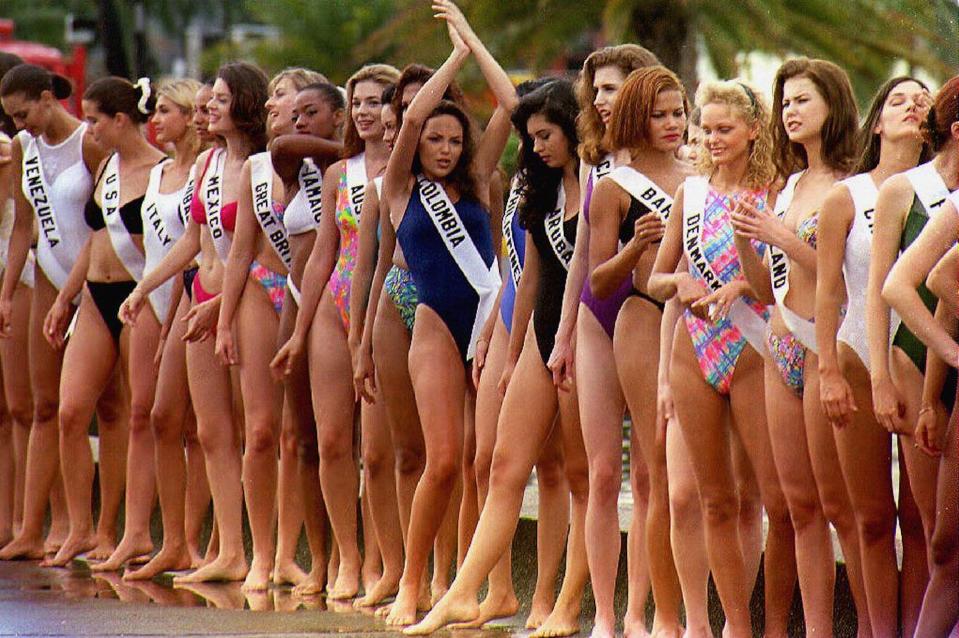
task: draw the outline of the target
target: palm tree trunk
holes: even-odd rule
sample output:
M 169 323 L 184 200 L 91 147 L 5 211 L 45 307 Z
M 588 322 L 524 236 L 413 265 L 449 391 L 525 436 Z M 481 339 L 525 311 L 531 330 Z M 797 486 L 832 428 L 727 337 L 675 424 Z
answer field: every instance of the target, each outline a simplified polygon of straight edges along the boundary
M 632 15 L 632 28 L 640 44 L 656 53 L 662 63 L 677 73 L 691 96 L 697 84 L 696 68 L 698 56 L 693 18 L 687 2 L 654 2 L 646 1 L 637 3 Z

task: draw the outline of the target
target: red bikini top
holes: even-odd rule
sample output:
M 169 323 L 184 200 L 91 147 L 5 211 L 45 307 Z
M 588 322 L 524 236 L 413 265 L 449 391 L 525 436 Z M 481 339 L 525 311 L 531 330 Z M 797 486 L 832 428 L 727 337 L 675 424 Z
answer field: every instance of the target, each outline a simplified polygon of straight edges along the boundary
M 238 201 L 233 201 L 222 205 L 221 210 L 221 216 L 224 229 L 229 232 L 234 232 L 235 228 L 238 205 Z M 190 211 L 191 217 L 195 223 L 203 225 L 207 223 L 205 206 L 199 198 L 200 188 L 195 188 L 193 194 L 190 205 Z M 205 175 L 211 161 L 215 153 L 211 152 L 208 156 L 203 170 L 198 179 L 198 184 L 202 184 Z

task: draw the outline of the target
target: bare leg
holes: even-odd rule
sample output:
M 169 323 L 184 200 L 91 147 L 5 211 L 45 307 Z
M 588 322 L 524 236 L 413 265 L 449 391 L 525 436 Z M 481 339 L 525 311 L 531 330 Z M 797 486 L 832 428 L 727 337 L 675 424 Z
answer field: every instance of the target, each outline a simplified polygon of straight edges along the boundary
M 128 427 L 130 407 L 130 394 L 127 381 L 120 366 L 115 366 L 112 377 L 101 395 L 96 408 L 100 452 L 98 467 L 100 487 L 100 512 L 98 517 L 96 535 L 98 545 L 86 555 L 93 560 L 106 560 L 116 548 L 119 513 L 126 486 L 126 462 L 129 440 Z
M 289 584 L 297 586 L 306 579 L 306 574 L 297 564 L 295 560 L 297 547 L 304 521 L 304 507 L 300 489 L 297 435 L 294 431 L 295 426 L 291 414 L 284 409 L 281 418 L 280 451 L 278 475 L 277 512 L 277 544 L 272 579 L 274 584 L 279 585 Z
M 461 566 L 473 536 L 479 515 L 478 504 L 478 492 L 474 461 L 476 454 L 476 434 L 475 430 L 476 398 L 472 386 L 468 383 L 466 394 L 464 417 L 464 453 L 462 465 L 462 492 L 458 514 L 457 551 L 456 568 Z
M 317 422 L 321 486 L 339 553 L 337 577 L 330 593 L 331 599 L 347 599 L 355 597 L 359 589 L 361 561 L 357 541 L 356 510 L 357 506 L 358 476 L 353 451 L 354 397 L 352 383 L 352 365 L 341 320 L 328 291 L 323 296 L 317 309 L 310 334 L 309 361 L 310 378 L 313 390 L 313 407 Z
M 121 359 L 126 376 L 129 380 L 131 401 L 126 486 L 125 524 L 122 540 L 110 557 L 101 564 L 92 566 L 94 571 L 117 571 L 129 559 L 149 554 L 154 549 L 150 533 L 150 517 L 156 498 L 156 481 L 154 439 L 151 429 L 150 416 L 155 396 L 157 373 L 153 361 L 159 341 L 160 325 L 151 311 L 143 315 L 134 328 L 125 328 L 121 344 Z

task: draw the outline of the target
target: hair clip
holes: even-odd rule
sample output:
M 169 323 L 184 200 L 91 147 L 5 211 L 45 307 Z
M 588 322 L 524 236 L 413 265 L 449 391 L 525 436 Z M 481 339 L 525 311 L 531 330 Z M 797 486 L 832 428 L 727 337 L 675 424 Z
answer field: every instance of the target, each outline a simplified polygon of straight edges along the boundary
M 137 107 L 140 112 L 145 115 L 149 115 L 150 111 L 148 107 L 148 103 L 152 93 L 149 77 L 142 77 L 137 80 L 136 85 L 140 90 L 141 94 Z

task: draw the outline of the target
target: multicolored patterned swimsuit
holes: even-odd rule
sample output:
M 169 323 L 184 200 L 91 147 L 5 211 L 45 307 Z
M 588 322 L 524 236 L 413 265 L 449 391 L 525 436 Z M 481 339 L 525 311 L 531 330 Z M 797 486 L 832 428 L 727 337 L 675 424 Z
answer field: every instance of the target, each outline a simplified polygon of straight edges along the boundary
M 250 275 L 261 284 L 273 305 L 277 315 L 281 313 L 285 297 L 288 275 L 274 272 L 254 259 L 250 266 Z M 273 209 L 280 221 L 284 219 L 285 208 L 282 203 L 273 201 Z
M 384 284 L 387 295 L 397 309 L 408 330 L 412 332 L 415 320 L 416 307 L 418 302 L 417 289 L 411 273 L 407 270 L 393 264 L 386 276 Z
M 730 219 L 730 215 L 738 197 L 751 195 L 755 198 L 759 209 L 764 211 L 768 193 L 764 191 L 745 192 L 735 197 L 718 192 L 710 185 L 707 192 L 699 241 L 702 252 L 719 281 L 723 284 L 744 279 Z M 714 322 L 699 319 L 687 309 L 684 317 L 701 370 L 706 381 L 720 394 L 727 395 L 739 356 L 747 345 L 747 339 L 728 316 Z M 744 297 L 743 302 L 764 321 L 768 321 L 769 313 L 767 307 L 753 299 Z M 690 262 L 690 272 L 697 279 L 706 283 L 704 276 Z M 753 246 L 760 256 L 765 252 L 765 244 L 753 241 Z
M 329 287 L 333 301 L 339 312 L 345 330 L 349 331 L 350 293 L 352 277 L 356 262 L 359 242 L 358 232 L 359 228 L 360 211 L 353 211 L 350 201 L 345 163 L 337 185 L 335 212 L 335 221 L 340 233 L 339 254 L 334 270 L 329 280 Z
M 798 396 L 802 397 L 804 389 L 804 372 L 807 349 L 804 344 L 790 332 L 783 335 L 776 335 L 770 332 L 767 338 L 767 343 L 772 359 L 786 386 Z M 797 237 L 816 249 L 818 222 L 818 212 L 800 221 L 796 231 Z

